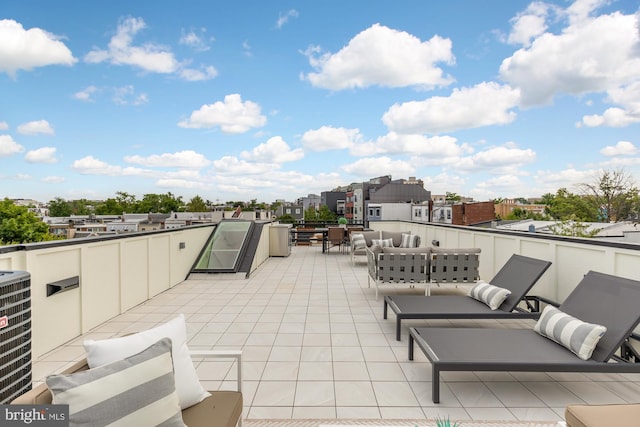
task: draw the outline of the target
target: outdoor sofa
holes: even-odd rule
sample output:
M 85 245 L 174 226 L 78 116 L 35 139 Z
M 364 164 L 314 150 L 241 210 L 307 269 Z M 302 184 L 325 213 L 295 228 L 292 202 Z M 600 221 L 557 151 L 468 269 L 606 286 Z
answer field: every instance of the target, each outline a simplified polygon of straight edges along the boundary
M 350 237 L 349 246 L 352 264 L 355 264 L 355 257 L 361 255 L 365 257 L 367 253 L 366 250 L 374 245 L 374 240 L 386 240 L 391 239 L 391 246 L 396 248 L 405 246 L 410 247 L 420 247 L 421 241 L 420 236 L 409 232 L 395 232 L 382 230 L 382 231 L 371 230 L 369 231 L 360 231 L 351 233 Z
M 580 404 L 568 405 L 565 411 L 565 419 L 567 427 L 600 427 L 623 426 L 633 426 L 638 424 L 640 419 L 640 404 L 610 404 L 592 405 Z
M 628 343 L 633 331 L 640 321 L 640 281 L 590 271 L 558 308 L 559 312 L 546 317 L 545 311 L 555 309 L 550 305 L 545 308 L 535 328 L 529 329 L 489 328 L 409 328 L 408 358 L 413 361 L 416 344 L 432 363 L 432 399 L 435 404 L 440 402 L 440 375 L 441 371 L 552 372 L 640 373 L 640 363 Z M 551 339 L 546 328 L 557 324 Z M 595 331 L 600 339 L 588 342 L 585 338 L 592 338 Z M 549 322 L 556 315 L 561 317 L 559 321 Z M 584 336 L 571 332 L 572 330 L 584 332 Z M 584 349 L 593 351 L 582 355 Z M 546 336 L 536 330 L 547 331 Z
M 495 319 L 536 318 L 540 315 L 539 304 L 529 305 L 527 310 L 517 306 L 523 301 L 530 290 L 550 266 L 551 262 L 519 255 L 513 254 L 491 280 L 490 284 L 510 291 L 510 294 L 494 311 L 486 304 L 466 295 L 434 295 L 430 296 L 410 295 L 386 295 L 384 301 L 383 318 L 387 319 L 389 308 L 396 314 L 396 340 L 401 341 L 401 322 L 405 319 Z
M 376 291 L 376 301 L 378 297 L 379 286 L 386 283 L 405 283 L 411 286 L 425 283 L 425 295 L 430 295 L 430 283 L 473 283 L 479 279 L 479 255 L 481 251 L 479 248 L 456 248 L 422 247 L 409 248 L 373 246 L 367 249 L 368 284 L 369 288 L 373 279 Z

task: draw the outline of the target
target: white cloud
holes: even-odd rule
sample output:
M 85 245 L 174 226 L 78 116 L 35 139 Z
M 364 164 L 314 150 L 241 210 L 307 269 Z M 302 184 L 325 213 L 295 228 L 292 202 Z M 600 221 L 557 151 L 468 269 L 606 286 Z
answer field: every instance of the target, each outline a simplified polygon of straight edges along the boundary
M 539 194 L 551 193 L 555 194 L 558 189 L 565 188 L 573 192 L 579 184 L 592 181 L 596 170 L 578 170 L 572 167 L 560 171 L 540 170 L 533 176 L 536 183 L 535 187 Z
M 462 189 L 466 182 L 465 178 L 458 175 L 454 175 L 444 172 L 439 174 L 426 176 L 422 178 L 425 188 L 431 191 L 432 194 L 446 194 L 446 192 L 452 192 L 461 193 Z
M 119 65 L 129 65 L 137 67 L 149 72 L 162 73 L 173 73 L 179 68 L 179 64 L 171 51 L 167 48 L 156 44 L 148 43 L 141 46 L 136 46 L 132 45 L 134 36 L 147 27 L 143 19 L 130 17 L 120 20 L 116 33 L 111 39 L 107 50 L 95 49 L 88 53 L 85 57 L 85 61 L 91 63 L 98 63 L 107 61 L 112 64 Z
M 205 190 L 209 188 L 207 184 L 202 182 L 191 180 L 180 179 L 170 178 L 164 179 L 158 179 L 155 184 L 161 188 L 173 188 L 192 189 Z
M 267 163 L 260 163 L 241 160 L 233 156 L 225 156 L 217 160 L 213 161 L 213 167 L 216 172 L 220 174 L 233 176 L 252 175 L 258 175 L 267 173 L 271 173 L 275 170 L 279 168 L 279 164 Z
M 412 101 L 394 105 L 383 115 L 382 120 L 389 129 L 401 133 L 440 133 L 492 125 L 501 125 L 511 123 L 517 115 L 511 110 L 518 105 L 520 98 L 519 91 L 507 86 L 491 82 L 484 82 L 470 88 L 454 89 L 449 97 L 434 97 L 421 101 Z
M 42 181 L 46 183 L 60 183 L 65 182 L 66 179 L 64 177 L 58 176 L 48 176 L 42 179 Z
M 390 175 L 395 176 L 408 176 L 415 173 L 415 167 L 408 162 L 399 160 L 394 160 L 385 156 L 380 157 L 373 157 L 360 159 L 350 164 L 342 166 L 342 169 L 346 172 L 359 177 L 367 178 L 374 176 Z
M 143 93 L 137 94 L 134 87 L 131 85 L 115 88 L 114 87 L 113 103 L 120 105 L 132 105 L 136 106 L 141 105 L 148 103 L 148 98 L 147 94 Z
M 501 195 L 508 194 L 513 195 L 522 193 L 527 187 L 519 177 L 514 175 L 505 174 L 498 177 L 493 177 L 484 181 L 477 182 L 471 191 L 476 194 L 483 194 L 485 199 L 494 198 Z M 530 188 L 525 191 L 532 191 Z M 527 196 L 530 194 L 524 194 Z
M 340 90 L 352 88 L 363 88 L 374 85 L 393 87 L 415 86 L 426 89 L 450 84 L 454 80 L 449 76 L 445 76 L 442 69 L 436 66 L 437 63 L 454 64 L 455 58 L 451 51 L 452 45 L 451 40 L 436 35 L 428 41 L 423 42 L 418 38 L 406 32 L 395 30 L 379 24 L 375 24 L 354 37 L 348 44 L 335 54 L 320 54 L 318 47 L 309 48 L 305 53 L 308 57 L 311 65 L 318 72 L 312 72 L 304 76 L 312 85 L 332 90 Z
M 120 166 L 112 165 L 91 156 L 87 156 L 73 162 L 72 169 L 81 174 L 88 175 L 119 176 L 151 176 L 152 174 L 148 171 L 137 168 L 124 168 Z
M 141 18 L 128 17 L 120 20 L 115 34 L 111 39 L 107 49 L 96 48 L 84 56 L 84 60 L 89 63 L 99 63 L 106 62 L 116 65 L 127 65 L 139 68 L 147 72 L 166 74 L 174 74 L 188 81 L 195 81 L 208 80 L 217 76 L 217 70 L 212 66 L 203 66 L 199 68 L 192 68 L 186 67 L 189 61 L 180 62 L 176 59 L 174 54 L 169 47 L 151 43 L 146 43 L 139 45 L 134 45 L 134 37 L 141 31 L 147 28 L 145 21 Z M 193 32 L 182 36 L 180 42 L 198 50 L 204 50 L 209 49 L 203 36 L 205 30 L 201 30 L 201 36 Z
M 20 144 L 16 143 L 10 135 L 0 135 L 0 157 L 7 157 L 24 151 L 24 147 Z
M 455 163 L 450 164 L 451 168 L 458 171 L 475 172 L 483 170 L 496 174 L 511 174 L 515 175 L 524 173 L 521 169 L 525 165 L 533 163 L 536 159 L 536 153 L 531 149 L 521 149 L 512 143 L 508 143 L 502 146 L 491 147 L 474 155 L 457 159 Z
M 546 20 L 548 13 L 549 5 L 539 1 L 534 1 L 529 5 L 525 11 L 519 14 L 511 20 L 512 24 L 512 29 L 506 41 L 511 44 L 518 44 L 526 46 L 530 45 L 532 39 L 544 33 L 547 28 Z
M 307 149 L 318 152 L 322 151 L 346 149 L 352 147 L 357 143 L 363 139 L 358 128 L 350 129 L 341 127 L 337 128 L 329 126 L 323 126 L 318 129 L 306 131 L 301 138 L 302 145 Z
M 211 38 L 206 38 L 206 32 L 207 32 L 206 28 L 202 28 L 197 31 L 192 30 L 186 33 L 183 31 L 182 35 L 178 43 L 188 46 L 193 49 L 200 52 L 206 51 L 210 50 L 209 42 L 214 40 Z
M 461 146 L 457 144 L 457 139 L 450 136 L 439 136 L 429 137 L 418 134 L 399 134 L 395 132 L 391 132 L 379 138 L 374 142 L 367 142 L 353 146 L 351 150 L 351 155 L 362 156 L 369 156 L 377 154 L 403 154 L 428 157 L 435 159 L 439 164 L 446 158 L 461 156 L 471 148 L 465 145 Z
M 203 155 L 191 150 L 184 150 L 173 153 L 165 153 L 158 155 L 152 155 L 145 157 L 137 155 L 127 156 L 123 159 L 127 162 L 147 167 L 161 167 L 165 168 L 169 167 L 195 169 L 199 169 L 210 165 L 212 163 Z
M 502 79 L 521 91 L 523 106 L 549 104 L 557 93 L 581 94 L 611 90 L 637 80 L 640 73 L 640 57 L 636 54 L 640 40 L 636 17 L 632 15 L 624 15 L 618 12 L 593 18 L 589 17 L 595 6 L 604 3 L 599 0 L 576 1 L 569 11 L 571 25 L 567 27 L 559 34 L 545 33 L 533 41 L 530 47 L 521 49 L 501 63 L 500 72 Z
M 18 70 L 30 70 L 37 67 L 52 65 L 64 65 L 71 66 L 77 61 L 65 44 L 61 42 L 59 37 L 39 28 L 24 29 L 22 25 L 14 20 L 5 19 L 0 21 L 0 70 L 14 77 Z
M 203 81 L 210 80 L 214 78 L 219 74 L 216 68 L 212 66 L 204 66 L 199 69 L 187 68 L 180 70 L 179 74 L 184 80 L 189 81 Z
M 185 128 L 211 128 L 219 126 L 223 133 L 234 134 L 245 133 L 251 129 L 261 127 L 266 124 L 266 117 L 261 114 L 261 109 L 259 105 L 251 101 L 247 101 L 243 102 L 239 94 L 231 94 L 225 96 L 224 101 L 219 101 L 212 104 L 207 104 L 192 112 L 189 118 L 178 123 L 178 126 Z
M 8 130 L 9 126 L 7 122 L 3 121 L 0 121 L 0 131 Z
M 95 86 L 91 85 L 80 91 L 75 93 L 72 98 L 82 101 L 89 102 L 94 102 L 94 99 L 92 97 L 93 94 L 96 93 L 97 89 Z
M 39 163 L 52 164 L 57 162 L 58 160 L 56 157 L 56 147 L 41 147 L 41 148 L 33 150 L 28 151 L 25 156 L 25 160 L 30 163 Z
M 619 105 L 620 107 L 613 107 L 606 109 L 602 115 L 590 115 L 584 116 L 580 125 L 584 125 L 590 127 L 602 126 L 617 127 L 623 127 L 640 122 L 640 79 L 637 82 L 608 91 L 607 101 L 613 104 Z
M 625 156 L 634 155 L 638 154 L 638 150 L 636 146 L 632 143 L 628 141 L 620 141 L 614 146 L 607 146 L 599 151 L 602 155 L 610 157 L 617 156 Z
M 271 138 L 266 142 L 257 146 L 251 151 L 244 151 L 241 153 L 241 157 L 247 160 L 268 163 L 281 163 L 290 162 L 302 159 L 304 156 L 304 151 L 301 149 L 297 149 L 291 150 L 290 146 L 279 136 Z
M 54 135 L 54 131 L 50 124 L 45 120 L 38 120 L 25 123 L 19 125 L 17 129 L 18 133 L 25 135 L 36 135 L 40 134 L 47 135 Z
M 280 29 L 288 22 L 290 18 L 295 18 L 299 16 L 298 10 L 292 9 L 283 14 L 279 14 L 279 17 L 276 23 L 276 29 Z

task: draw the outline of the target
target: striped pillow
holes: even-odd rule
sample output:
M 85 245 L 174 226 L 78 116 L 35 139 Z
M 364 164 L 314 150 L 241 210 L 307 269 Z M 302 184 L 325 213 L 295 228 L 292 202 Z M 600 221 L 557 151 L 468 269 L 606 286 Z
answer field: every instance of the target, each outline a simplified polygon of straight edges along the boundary
M 69 420 L 71 426 L 95 426 L 112 424 L 138 426 L 145 425 L 184 426 L 175 385 L 171 352 L 171 339 L 164 338 L 136 355 L 99 367 L 66 375 L 53 375 L 46 378 L 46 383 L 53 396 L 52 404 L 69 404 Z
M 418 247 L 419 237 L 419 236 L 414 234 L 402 233 L 402 240 L 400 246 L 402 248 L 414 248 Z
M 501 288 L 480 280 L 477 284 L 470 289 L 468 295 L 473 298 L 484 303 L 492 309 L 490 310 L 497 310 L 500 306 L 511 293 L 508 289 Z
M 393 247 L 393 241 L 392 237 L 387 239 L 373 239 L 372 242 L 372 246 L 376 246 L 384 248 L 385 247 Z
M 354 249 L 362 249 L 366 247 L 366 240 L 363 234 L 359 233 L 355 234 L 353 234 L 351 238 L 351 242 L 353 246 Z
M 607 331 L 606 327 L 600 325 L 584 322 L 552 306 L 546 306 L 534 328 L 539 334 L 554 341 L 570 350 L 583 360 L 588 360 L 591 356 L 597 344 L 601 338 Z

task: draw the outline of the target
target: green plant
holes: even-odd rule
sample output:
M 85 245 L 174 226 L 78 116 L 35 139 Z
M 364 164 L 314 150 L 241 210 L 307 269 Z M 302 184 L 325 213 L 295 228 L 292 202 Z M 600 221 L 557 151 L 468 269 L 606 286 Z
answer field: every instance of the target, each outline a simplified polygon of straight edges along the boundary
M 460 426 L 462 425 L 457 422 L 455 422 L 452 424 L 448 416 L 446 419 L 438 417 L 436 419 L 436 427 L 462 427 Z
M 342 225 L 346 225 L 348 222 L 348 220 L 344 217 L 340 217 L 338 220 L 338 224 Z

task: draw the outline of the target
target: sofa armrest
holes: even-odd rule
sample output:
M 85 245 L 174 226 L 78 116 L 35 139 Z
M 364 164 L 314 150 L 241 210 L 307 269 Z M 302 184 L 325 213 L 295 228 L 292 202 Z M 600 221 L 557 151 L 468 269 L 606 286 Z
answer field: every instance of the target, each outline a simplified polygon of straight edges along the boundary
M 235 359 L 237 374 L 236 384 L 238 392 L 242 392 L 242 351 L 238 350 L 221 350 L 217 351 L 207 350 L 190 350 L 191 358 L 216 359 Z

